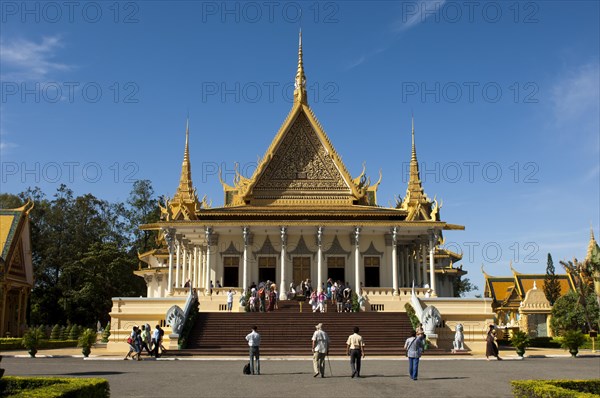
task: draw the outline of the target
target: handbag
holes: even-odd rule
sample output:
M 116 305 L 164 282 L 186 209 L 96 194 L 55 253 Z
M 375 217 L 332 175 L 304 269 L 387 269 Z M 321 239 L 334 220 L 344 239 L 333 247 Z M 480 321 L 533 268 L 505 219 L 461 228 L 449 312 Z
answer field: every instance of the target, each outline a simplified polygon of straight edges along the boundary
M 129 336 L 127 340 L 127 343 L 131 345 L 133 344 L 133 340 L 131 336 Z

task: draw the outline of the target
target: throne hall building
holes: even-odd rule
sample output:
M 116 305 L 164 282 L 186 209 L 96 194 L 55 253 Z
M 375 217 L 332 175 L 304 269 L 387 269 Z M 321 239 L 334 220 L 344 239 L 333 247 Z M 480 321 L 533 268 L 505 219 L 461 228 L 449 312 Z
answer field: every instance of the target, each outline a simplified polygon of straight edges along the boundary
M 144 278 L 147 285 L 147 298 L 114 298 L 111 316 L 119 323 L 116 328 L 125 330 L 133 324 L 163 322 L 166 310 L 173 304 L 183 305 L 189 286 L 197 290 L 201 311 L 223 311 L 226 303 L 225 292 L 231 289 L 237 292 L 236 300 L 253 283 L 269 280 L 275 282 L 281 299 L 286 299 L 290 284 L 297 287 L 303 280 L 310 279 L 313 289 L 321 288 L 329 278 L 348 283 L 357 294 L 363 297 L 366 311 L 403 311 L 414 284 L 418 296 L 426 300 L 454 296 L 454 282 L 467 272 L 453 265 L 461 259 L 461 255 L 439 247 L 443 240 L 443 230 L 464 230 L 463 226 L 441 220 L 440 205 L 425 194 L 419 174 L 413 121 L 409 179 L 404 198 L 393 207 L 380 206 L 376 200 L 381 177 L 374 184 L 364 171 L 356 177 L 350 174 L 308 103 L 303 59 L 302 40 L 300 36 L 293 106 L 252 176 L 248 178 L 236 171 L 232 186 L 221 179 L 224 192 L 224 206 L 212 208 L 205 199 L 200 200 L 193 185 L 189 143 L 189 123 L 186 129 L 186 141 L 179 184 L 173 197 L 162 202 L 160 222 L 144 225 L 142 229 L 159 231 L 160 248 L 138 254 L 142 264 L 136 274 Z M 482 315 L 477 323 L 493 316 L 488 299 L 479 299 L 476 312 Z M 445 314 L 458 311 L 453 297 Z M 234 306 L 234 310 L 243 311 L 242 307 Z

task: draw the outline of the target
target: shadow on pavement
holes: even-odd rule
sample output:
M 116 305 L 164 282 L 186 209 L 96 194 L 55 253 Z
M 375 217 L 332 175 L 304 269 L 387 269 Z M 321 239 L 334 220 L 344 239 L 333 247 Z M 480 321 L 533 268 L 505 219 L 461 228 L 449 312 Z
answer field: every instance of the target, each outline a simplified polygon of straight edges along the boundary
M 91 372 L 79 372 L 65 373 L 61 373 L 61 375 L 70 376 L 94 376 L 109 375 L 113 375 L 124 374 L 128 372 L 110 371 L 93 371 Z

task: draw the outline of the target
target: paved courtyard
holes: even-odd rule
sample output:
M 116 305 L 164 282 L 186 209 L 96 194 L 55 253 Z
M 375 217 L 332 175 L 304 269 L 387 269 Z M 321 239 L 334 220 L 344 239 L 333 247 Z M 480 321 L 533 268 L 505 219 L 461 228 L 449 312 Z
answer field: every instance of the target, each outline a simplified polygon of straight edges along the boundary
M 364 359 L 361 379 L 350 379 L 349 361 L 345 358 L 331 358 L 332 378 L 328 365 L 325 379 L 312 377 L 312 363 L 309 359 L 299 360 L 265 359 L 261 361 L 261 376 L 246 376 L 242 374 L 243 365 L 247 362 L 242 359 L 198 360 L 160 360 L 128 361 L 106 358 L 87 360 L 80 358 L 32 358 L 5 357 L 1 364 L 6 370 L 6 375 L 41 375 L 87 377 L 100 377 L 109 379 L 112 397 L 158 397 L 179 396 L 202 397 L 362 397 L 495 397 L 512 396 L 509 381 L 515 379 L 546 378 L 584 379 L 600 377 L 600 357 L 567 358 L 528 358 L 521 360 L 487 361 L 483 359 L 425 359 L 421 361 L 419 381 L 412 381 L 407 377 L 407 359 Z

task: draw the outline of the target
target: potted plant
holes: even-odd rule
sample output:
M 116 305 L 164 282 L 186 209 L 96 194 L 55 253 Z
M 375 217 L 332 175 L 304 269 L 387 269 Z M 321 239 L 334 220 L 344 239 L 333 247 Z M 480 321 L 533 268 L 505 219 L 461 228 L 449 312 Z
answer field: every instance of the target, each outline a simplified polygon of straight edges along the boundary
M 82 347 L 82 353 L 84 357 L 88 357 L 91 351 L 91 347 L 96 343 L 97 337 L 97 332 L 94 330 L 89 328 L 84 330 L 81 334 L 78 339 L 78 347 Z
M 33 359 L 37 353 L 37 349 L 45 338 L 44 332 L 39 328 L 29 328 L 23 336 L 22 340 L 22 344 L 28 351 L 28 352 Z
M 569 350 L 570 354 L 574 357 L 578 354 L 578 350 L 587 340 L 585 335 L 581 331 L 575 330 L 567 330 L 557 339 L 562 348 Z
M 519 357 L 523 357 L 526 349 L 530 344 L 530 339 L 529 335 L 525 332 L 520 330 L 515 330 L 509 340 L 512 346 L 515 347 L 517 353 Z

